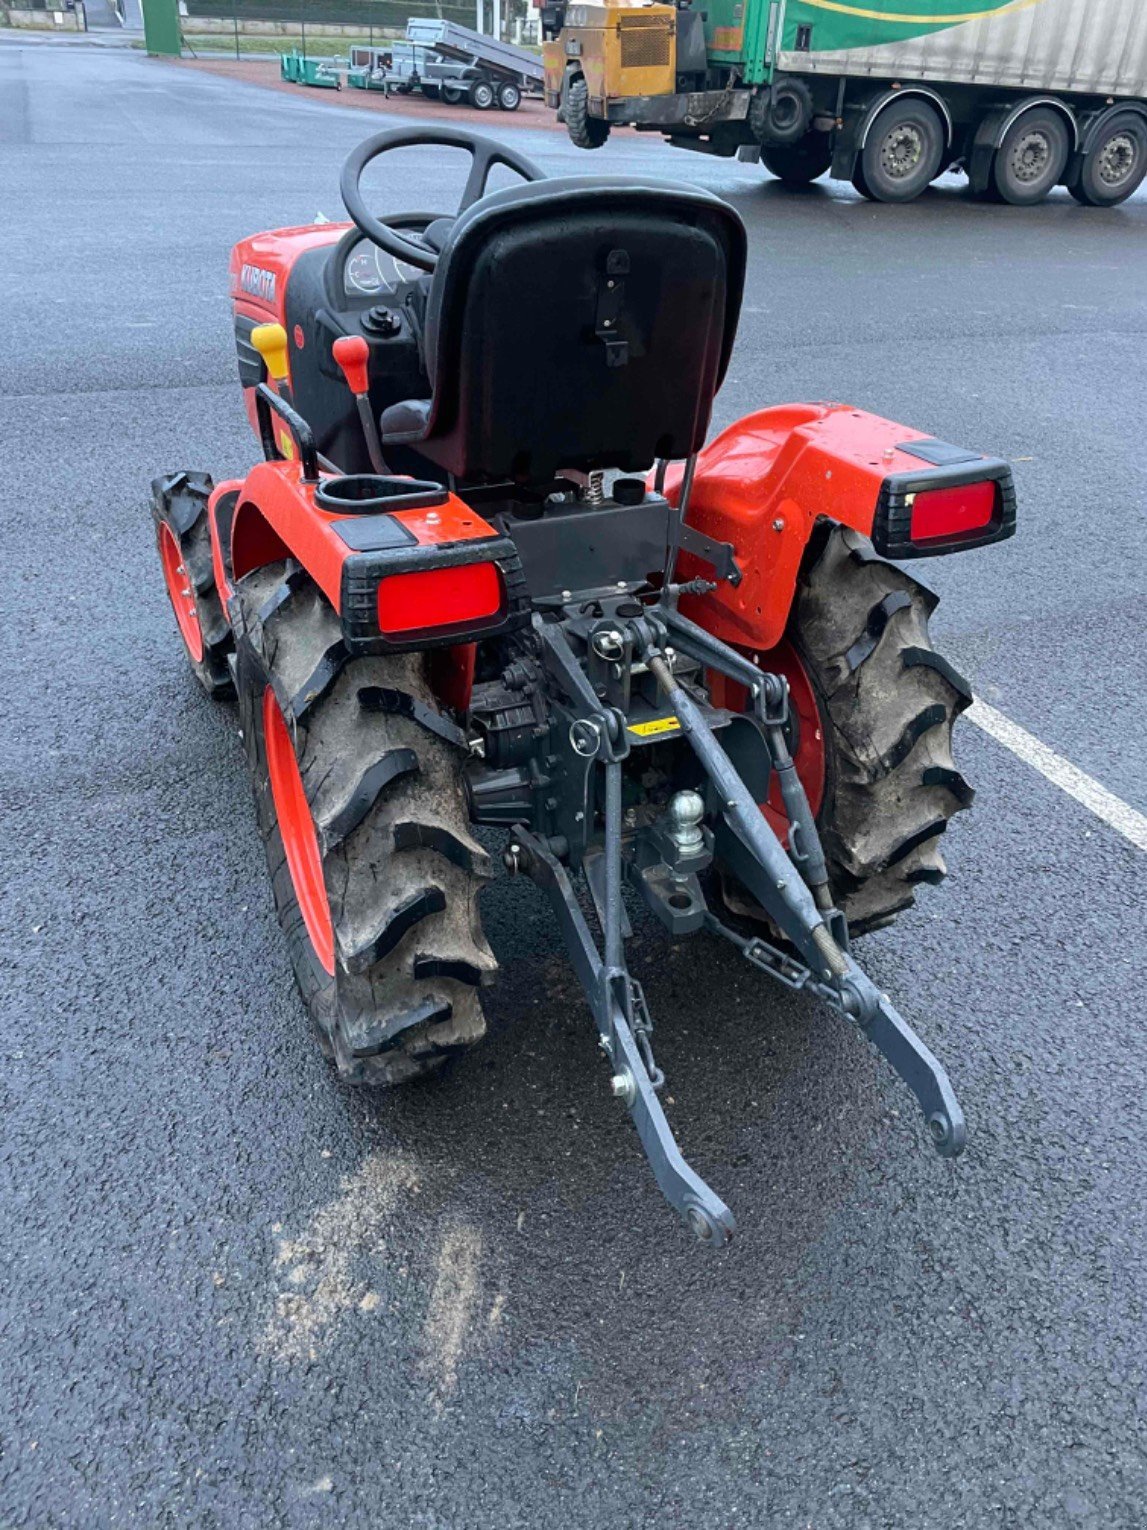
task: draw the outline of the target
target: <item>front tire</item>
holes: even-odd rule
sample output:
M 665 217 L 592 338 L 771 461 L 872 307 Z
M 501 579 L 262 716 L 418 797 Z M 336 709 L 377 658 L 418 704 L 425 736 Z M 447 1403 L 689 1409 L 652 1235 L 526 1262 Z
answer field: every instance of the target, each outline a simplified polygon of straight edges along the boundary
M 228 659 L 233 647 L 232 636 L 215 582 L 207 505 L 214 486 L 209 475 L 198 472 L 181 472 L 154 480 L 152 511 L 160 560 L 168 596 L 188 661 L 201 688 L 215 699 L 231 696 L 233 689 Z
M 497 966 L 481 929 L 476 897 L 488 876 L 488 857 L 470 834 L 462 772 L 466 756 L 430 726 L 439 714 L 420 655 L 352 659 L 342 645 L 340 621 L 310 579 L 291 563 L 278 563 L 244 577 L 238 588 L 237 672 L 243 735 L 279 920 L 287 939 L 297 982 L 324 1051 L 348 1082 L 391 1086 L 430 1072 L 483 1037 L 485 1024 L 477 990 Z
M 490 110 L 495 102 L 495 93 L 494 88 L 487 80 L 475 80 L 469 87 L 468 96 L 471 106 L 480 111 Z
M 584 77 L 579 77 L 570 83 L 566 96 L 565 107 L 565 117 L 568 135 L 574 145 L 583 149 L 596 149 L 602 147 L 610 136 L 610 123 L 602 119 L 590 116 L 588 106 L 588 88 Z

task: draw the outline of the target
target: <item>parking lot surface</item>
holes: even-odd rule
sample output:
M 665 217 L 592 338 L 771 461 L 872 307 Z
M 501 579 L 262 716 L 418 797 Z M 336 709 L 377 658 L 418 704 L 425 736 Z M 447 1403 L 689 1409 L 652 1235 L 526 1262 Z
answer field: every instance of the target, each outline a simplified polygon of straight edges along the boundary
M 947 838 L 951 879 L 861 948 L 862 959 L 948 1066 L 969 1118 L 970 1149 L 953 1165 L 929 1152 L 912 1103 L 865 1042 L 815 1002 L 782 994 L 716 944 L 643 931 L 634 962 L 652 1005 L 674 1126 L 690 1158 L 738 1214 L 739 1239 L 719 1258 L 700 1251 L 661 1201 L 595 1052 L 593 1031 L 548 912 L 532 889 L 501 879 L 484 894 L 486 923 L 503 970 L 489 1000 L 490 1040 L 439 1083 L 373 1099 L 339 1086 L 309 1037 L 271 905 L 233 710 L 205 702 L 186 671 L 152 545 L 148 481 L 179 466 L 239 475 L 256 456 L 238 392 L 225 277 L 230 245 L 253 230 L 339 215 L 338 167 L 373 120 L 303 93 L 295 97 L 110 50 L 0 43 L 1 505 L 7 722 L 2 768 L 3 1137 L 0 1152 L 0 1523 L 16 1525 L 511 1527 L 1141 1525 L 1147 1489 L 1144 854 L 971 723 L 957 729 L 957 759 L 979 794 Z M 1015 462 L 1022 529 L 1008 545 L 917 567 L 942 595 L 934 636 L 987 703 L 1143 811 L 1147 197 L 1108 212 L 1080 210 L 1063 192 L 1031 211 L 975 204 L 951 177 L 908 208 L 872 206 L 835 184 L 789 193 L 762 172 L 627 137 L 590 159 L 555 134 L 459 113 L 557 170 L 687 177 L 719 190 L 747 221 L 752 252 L 740 337 L 715 423 L 788 398 L 842 398 Z M 462 179 L 438 150 L 379 172 L 379 208 L 451 208 Z

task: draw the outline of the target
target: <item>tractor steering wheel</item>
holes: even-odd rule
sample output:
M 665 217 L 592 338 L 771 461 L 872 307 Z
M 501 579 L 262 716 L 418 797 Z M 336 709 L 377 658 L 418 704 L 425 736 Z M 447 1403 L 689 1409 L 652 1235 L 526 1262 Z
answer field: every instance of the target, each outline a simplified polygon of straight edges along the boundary
M 422 241 L 416 242 L 370 211 L 362 194 L 360 182 L 365 167 L 380 155 L 402 147 L 438 145 L 465 149 L 471 156 L 471 167 L 458 208 L 459 215 L 484 196 L 491 171 L 496 164 L 503 164 L 530 183 L 545 178 L 545 173 L 530 160 L 484 136 L 452 126 L 385 130 L 364 141 L 347 158 L 341 171 L 340 190 L 346 210 L 363 235 L 391 256 L 427 272 L 432 272 L 438 264 L 439 254 Z

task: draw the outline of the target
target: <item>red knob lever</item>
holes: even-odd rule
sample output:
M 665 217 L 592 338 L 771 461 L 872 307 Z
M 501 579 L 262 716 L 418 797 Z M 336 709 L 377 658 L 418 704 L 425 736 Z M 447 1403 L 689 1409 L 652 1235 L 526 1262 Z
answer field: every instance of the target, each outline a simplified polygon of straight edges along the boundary
M 369 347 L 365 339 L 360 336 L 344 336 L 335 340 L 332 349 L 334 359 L 341 369 L 352 392 L 357 396 L 365 394 L 369 391 L 368 371 L 369 365 Z

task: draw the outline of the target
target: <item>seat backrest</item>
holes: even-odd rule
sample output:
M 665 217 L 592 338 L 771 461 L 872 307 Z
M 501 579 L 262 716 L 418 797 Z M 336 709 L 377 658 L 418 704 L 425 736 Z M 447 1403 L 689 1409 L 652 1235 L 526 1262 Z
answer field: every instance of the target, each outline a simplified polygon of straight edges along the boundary
M 426 360 L 433 393 L 425 435 L 416 450 L 464 481 L 510 477 L 525 482 L 544 482 L 559 468 L 640 470 L 659 458 L 682 458 L 701 448 L 735 337 L 745 271 L 746 239 L 743 223 L 732 207 L 702 189 L 601 177 L 570 177 L 515 186 L 483 198 L 457 220 L 442 251 L 426 310 Z

